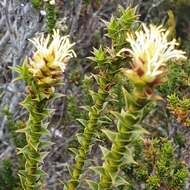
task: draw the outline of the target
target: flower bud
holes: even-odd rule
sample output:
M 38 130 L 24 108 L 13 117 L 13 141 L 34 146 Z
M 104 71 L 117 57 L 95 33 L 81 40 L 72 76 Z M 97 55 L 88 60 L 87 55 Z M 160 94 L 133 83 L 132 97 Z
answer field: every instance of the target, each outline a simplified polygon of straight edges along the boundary
M 61 79 L 61 77 L 70 58 L 75 57 L 76 55 L 72 48 L 75 44 L 70 43 L 69 38 L 70 37 L 66 36 L 61 37 L 58 30 L 54 30 L 54 32 L 52 36 L 52 41 L 50 35 L 49 35 L 45 38 L 43 34 L 41 37 L 34 38 L 33 40 L 30 40 L 36 48 L 37 49 L 33 54 L 33 56 L 29 59 L 28 68 L 29 71 L 38 85 L 44 85 L 49 86 L 56 85 Z

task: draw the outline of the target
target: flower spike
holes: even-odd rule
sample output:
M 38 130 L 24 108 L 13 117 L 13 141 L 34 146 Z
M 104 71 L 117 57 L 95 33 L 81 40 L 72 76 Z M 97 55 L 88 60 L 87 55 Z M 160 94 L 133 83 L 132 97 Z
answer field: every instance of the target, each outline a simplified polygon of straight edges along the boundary
M 69 36 L 60 36 L 59 30 L 54 30 L 53 33 L 52 37 L 52 41 L 50 41 L 50 35 L 48 34 L 46 38 L 45 38 L 43 34 L 39 37 L 33 39 L 28 41 L 33 43 L 37 50 L 32 57 L 32 61 L 36 63 L 35 64 L 31 64 L 31 72 L 35 71 L 40 69 L 44 67 L 55 68 L 60 67 L 63 73 L 65 69 L 65 66 L 70 58 L 75 57 L 77 56 L 72 48 L 74 45 L 74 43 L 70 43 Z
M 148 84 L 160 81 L 161 76 L 165 73 L 166 69 L 165 69 L 167 62 L 171 60 L 175 60 L 186 59 L 184 51 L 175 48 L 179 45 L 175 39 L 168 41 L 167 39 L 169 31 L 164 29 L 162 26 L 158 26 L 152 25 L 147 26 L 144 24 L 142 24 L 142 31 L 137 31 L 134 35 L 130 34 L 127 35 L 127 41 L 130 43 L 131 49 L 126 49 L 131 55 L 133 60 L 132 65 L 132 70 L 126 70 L 125 73 L 134 83 L 142 85 Z

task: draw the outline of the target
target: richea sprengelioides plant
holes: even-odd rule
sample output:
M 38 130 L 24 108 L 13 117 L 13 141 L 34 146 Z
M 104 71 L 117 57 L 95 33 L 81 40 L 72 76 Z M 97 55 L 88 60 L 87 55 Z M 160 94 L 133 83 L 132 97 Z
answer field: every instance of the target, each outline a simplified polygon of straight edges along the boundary
M 44 34 L 29 41 L 35 46 L 36 49 L 31 57 L 27 57 L 22 65 L 13 69 L 20 74 L 17 80 L 24 80 L 26 84 L 26 99 L 20 104 L 29 112 L 29 117 L 25 128 L 19 130 L 16 132 L 24 133 L 26 137 L 26 146 L 18 149 L 18 154 L 23 154 L 25 158 L 25 166 L 24 170 L 19 170 L 19 175 L 23 189 L 26 190 L 38 190 L 42 189 L 43 185 L 43 177 L 45 173 L 42 169 L 43 161 L 48 153 L 44 149 L 51 144 L 51 143 L 41 137 L 47 136 L 49 133 L 47 127 L 49 123 L 45 123 L 45 119 L 49 116 L 52 111 L 48 107 L 48 102 L 53 99 L 60 97 L 61 95 L 55 92 L 56 86 L 60 85 L 63 73 L 68 62 L 70 58 L 75 57 L 76 55 L 72 48 L 74 44 L 70 43 L 68 36 L 61 36 L 58 30 L 54 30 L 53 35 L 48 35 L 45 38 Z
M 131 69 L 127 68 L 122 69 L 122 71 L 127 78 L 134 84 L 133 89 L 129 92 L 124 89 L 123 91 L 126 106 L 120 113 L 114 112 L 113 113 L 117 119 L 117 132 L 105 129 L 103 131 L 112 143 L 111 150 L 101 146 L 104 161 L 102 166 L 94 169 L 96 171 L 101 175 L 98 183 L 90 182 L 90 187 L 95 190 L 112 189 L 119 186 L 127 186 L 127 181 L 120 175 L 119 170 L 123 163 L 126 163 L 127 158 L 131 156 L 127 147 L 131 144 L 138 134 L 137 131 L 144 131 L 140 124 L 148 111 L 149 105 L 157 100 L 162 99 L 155 92 L 154 87 L 163 83 L 162 79 L 166 74 L 168 61 L 175 60 L 186 59 L 184 51 L 176 49 L 177 43 L 175 39 L 168 41 L 167 38 L 169 32 L 160 26 L 142 24 L 142 28 L 134 33 L 132 32 L 128 33 L 126 39 L 130 44 L 131 48 L 124 48 L 120 50 L 120 54 L 124 53 L 126 55 L 131 57 Z
M 132 163 L 138 163 L 133 158 L 131 147 L 134 149 L 134 144 L 137 140 L 142 138 L 145 133 L 150 134 L 143 127 L 142 123 L 154 104 L 158 101 L 163 99 L 156 92 L 156 87 L 164 83 L 164 79 L 167 75 L 168 64 L 175 60 L 186 60 L 185 52 L 176 48 L 179 46 L 175 39 L 171 39 L 170 31 L 161 26 L 149 25 L 140 22 L 135 8 L 129 8 L 126 10 L 120 7 L 118 17 L 113 16 L 109 22 L 105 22 L 107 27 L 108 45 L 103 45 L 98 49 L 94 49 L 93 56 L 89 59 L 96 64 L 94 74 L 91 75 L 95 82 L 95 88 L 88 89 L 89 93 L 92 98 L 91 106 L 83 106 L 88 112 L 87 118 L 78 120 L 83 126 L 83 133 L 77 135 L 79 147 L 78 150 L 71 148 L 75 155 L 75 164 L 71 166 L 70 179 L 64 185 L 64 190 L 75 190 L 81 188 L 81 179 L 85 171 L 85 164 L 88 160 L 92 145 L 96 142 L 96 134 L 99 133 L 110 140 L 110 148 L 106 147 L 105 143 L 100 148 L 102 152 L 102 164 L 96 167 L 90 168 L 97 173 L 99 177 L 96 182 L 88 180 L 89 189 L 98 190 L 103 190 L 126 189 L 130 187 L 128 180 L 123 169 L 123 165 L 129 165 Z M 69 36 L 61 36 L 58 30 L 53 29 L 56 21 L 55 12 L 55 0 L 32 0 L 34 7 L 38 8 L 41 4 L 46 6 L 48 30 L 50 34 L 45 37 L 44 34 L 31 40 L 36 49 L 31 57 L 26 57 L 22 65 L 13 69 L 20 74 L 16 80 L 22 80 L 26 82 L 25 99 L 21 104 L 28 111 L 28 120 L 26 126 L 16 131 L 25 135 L 25 147 L 18 147 L 18 153 L 23 155 L 24 168 L 19 171 L 19 176 L 23 190 L 41 190 L 45 188 L 43 181 L 43 177 L 45 173 L 42 168 L 44 159 L 48 153 L 45 149 L 52 144 L 44 137 L 49 135 L 47 119 L 51 114 L 53 110 L 48 109 L 48 102 L 63 95 L 56 93 L 56 87 L 60 85 L 65 68 L 70 59 L 76 56 L 73 48 L 74 44 L 70 43 Z M 171 154 L 174 158 L 172 146 L 168 140 L 160 150 L 163 151 L 158 156 L 157 171 L 162 173 L 162 167 L 166 166 L 164 155 L 166 153 Z M 171 112 L 176 114 L 176 109 L 184 111 L 184 107 L 189 110 L 187 106 L 188 100 L 181 100 L 173 96 L 169 96 L 168 99 Z M 180 187 L 184 187 L 184 182 L 188 172 L 182 167 L 174 173 L 172 184 L 166 184 L 165 187 L 172 187 L 178 183 Z M 146 177 L 146 182 L 147 188 L 152 189 L 159 188 L 164 180 L 160 175 L 150 175 Z M 107 129 L 102 120 L 106 109 L 106 113 L 110 114 L 112 123 L 116 123 L 116 128 Z M 167 170 L 174 168 L 175 158 Z M 115 107 L 113 102 L 109 101 L 120 102 Z M 116 92 L 117 96 L 111 96 Z M 113 109 L 109 110 L 110 104 Z M 124 102 L 117 99 L 121 98 Z
M 89 90 L 93 101 L 93 105 L 89 108 L 88 113 L 89 111 L 87 120 L 79 119 L 80 123 L 84 126 L 84 131 L 79 141 L 80 146 L 79 150 L 76 150 L 75 163 L 71 172 L 71 178 L 69 182 L 65 183 L 65 189 L 69 190 L 73 190 L 77 188 L 80 182 L 80 178 L 83 173 L 83 168 L 92 144 L 92 140 L 95 136 L 97 130 L 100 130 L 99 127 L 100 118 L 103 111 L 108 103 L 108 98 L 110 91 L 114 85 L 115 85 L 121 82 L 116 79 L 120 70 L 123 66 L 127 64 L 126 58 L 122 56 L 118 53 L 124 46 L 128 46 L 124 40 L 127 36 L 126 35 L 132 28 L 137 19 L 134 8 L 130 8 L 126 10 L 120 7 L 120 11 L 121 17 L 117 18 L 112 17 L 110 22 L 106 23 L 107 27 L 107 35 L 110 39 L 112 43 L 111 47 L 101 47 L 98 49 L 94 49 L 93 54 L 94 56 L 89 59 L 97 64 L 96 68 L 99 74 L 93 75 L 97 83 L 98 87 L 98 91 Z

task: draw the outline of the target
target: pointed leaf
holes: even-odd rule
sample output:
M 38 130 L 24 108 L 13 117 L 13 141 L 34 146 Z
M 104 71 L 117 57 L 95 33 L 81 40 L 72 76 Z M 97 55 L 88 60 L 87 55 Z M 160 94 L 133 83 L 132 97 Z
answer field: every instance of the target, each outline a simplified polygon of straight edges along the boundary
M 101 166 L 96 166 L 94 167 L 93 167 L 88 168 L 96 173 L 96 174 L 101 175 L 103 174 L 104 170 Z
M 72 173 L 72 169 L 70 165 L 71 164 L 65 163 L 63 165 L 68 171 L 71 177 Z M 67 183 L 66 182 L 66 184 L 67 184 Z
M 36 172 L 37 175 L 42 176 L 48 175 L 47 174 L 47 173 L 41 169 L 38 169 Z
M 80 108 L 86 110 L 84 111 L 88 111 L 92 108 L 89 106 L 80 106 Z
M 98 183 L 95 182 L 90 180 L 86 180 L 87 183 L 90 189 L 94 190 L 98 190 Z
M 123 164 L 125 165 L 132 164 L 136 164 L 138 163 L 134 160 L 133 156 L 133 152 L 132 149 L 126 148 L 126 151 L 122 154 L 124 155 L 123 160 Z
M 107 156 L 110 152 L 111 151 L 106 148 L 100 145 L 101 146 L 99 146 L 103 154 L 103 159 L 105 160 Z
M 83 140 L 82 134 L 77 133 L 76 136 L 79 143 L 80 145 L 82 142 L 82 138 Z
M 134 97 L 135 96 L 133 96 L 124 88 L 122 88 L 123 93 L 125 102 L 125 104 L 127 107 L 128 108 L 129 108 L 131 104 L 137 105 L 136 104 Z
M 84 127 L 88 126 L 87 125 L 87 120 L 83 119 L 76 119 L 76 121 L 77 121 Z
M 91 90 L 89 90 L 89 92 L 94 102 L 98 99 L 99 94 Z
M 41 141 L 39 146 L 41 147 L 39 148 L 45 148 L 43 149 L 48 148 L 51 146 L 55 144 L 56 143 L 54 143 L 50 141 Z
M 44 160 L 46 156 L 47 156 L 49 152 L 41 152 L 39 156 L 34 158 L 31 158 L 41 163 L 44 163 Z
M 19 129 L 14 132 L 18 133 L 26 133 L 28 129 L 29 128 L 24 127 L 26 128 Z
M 129 184 L 124 178 L 118 175 L 115 180 L 114 186 L 117 187 L 127 185 Z
M 108 104 L 108 102 L 104 102 L 102 107 L 102 111 L 104 111 L 106 108 Z
M 52 99 L 53 100 L 54 100 L 64 97 L 65 95 L 61 93 L 54 93 L 54 95 Z
M 69 150 L 73 153 L 75 154 L 73 155 L 77 155 L 78 151 L 78 149 L 74 148 L 69 148 Z
M 144 135 L 150 135 L 150 133 L 145 129 L 139 125 L 135 125 L 134 128 L 133 132 L 132 133 L 131 140 L 133 141 L 137 140 L 142 139 Z
M 114 132 L 110 130 L 106 129 L 102 129 L 102 131 L 108 138 L 111 142 L 114 142 L 117 135 L 117 132 Z

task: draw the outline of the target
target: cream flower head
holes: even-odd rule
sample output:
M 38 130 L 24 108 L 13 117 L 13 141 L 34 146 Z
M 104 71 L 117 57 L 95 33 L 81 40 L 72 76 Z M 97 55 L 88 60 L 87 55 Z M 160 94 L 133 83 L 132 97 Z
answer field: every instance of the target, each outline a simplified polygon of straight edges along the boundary
M 133 80 L 137 84 L 145 84 L 154 82 L 155 80 L 159 80 L 159 77 L 164 73 L 166 65 L 168 61 L 173 60 L 186 59 L 184 51 L 176 49 L 176 47 L 178 44 L 175 39 L 168 41 L 167 39 L 169 31 L 165 30 L 162 26 L 149 25 L 149 27 L 142 23 L 142 30 L 138 31 L 133 35 L 128 33 L 127 40 L 130 43 L 131 49 L 125 49 L 131 54 L 133 61 L 132 65 L 133 69 L 131 70 L 126 70 L 125 72 L 129 78 Z
M 68 63 L 69 59 L 76 56 L 76 55 L 73 49 L 74 43 L 70 43 L 69 37 L 67 36 L 60 36 L 59 31 L 60 30 L 55 30 L 53 31 L 52 40 L 50 35 L 48 34 L 45 38 L 43 33 L 40 37 L 39 37 L 29 40 L 36 47 L 36 51 L 34 53 L 32 57 L 29 61 L 29 66 L 28 64 L 29 71 L 33 76 L 37 78 L 39 84 L 42 83 L 52 83 L 60 78 L 61 73 L 64 72 L 67 63 Z
M 44 2 L 48 2 L 52 5 L 55 5 L 55 0 L 44 0 Z

